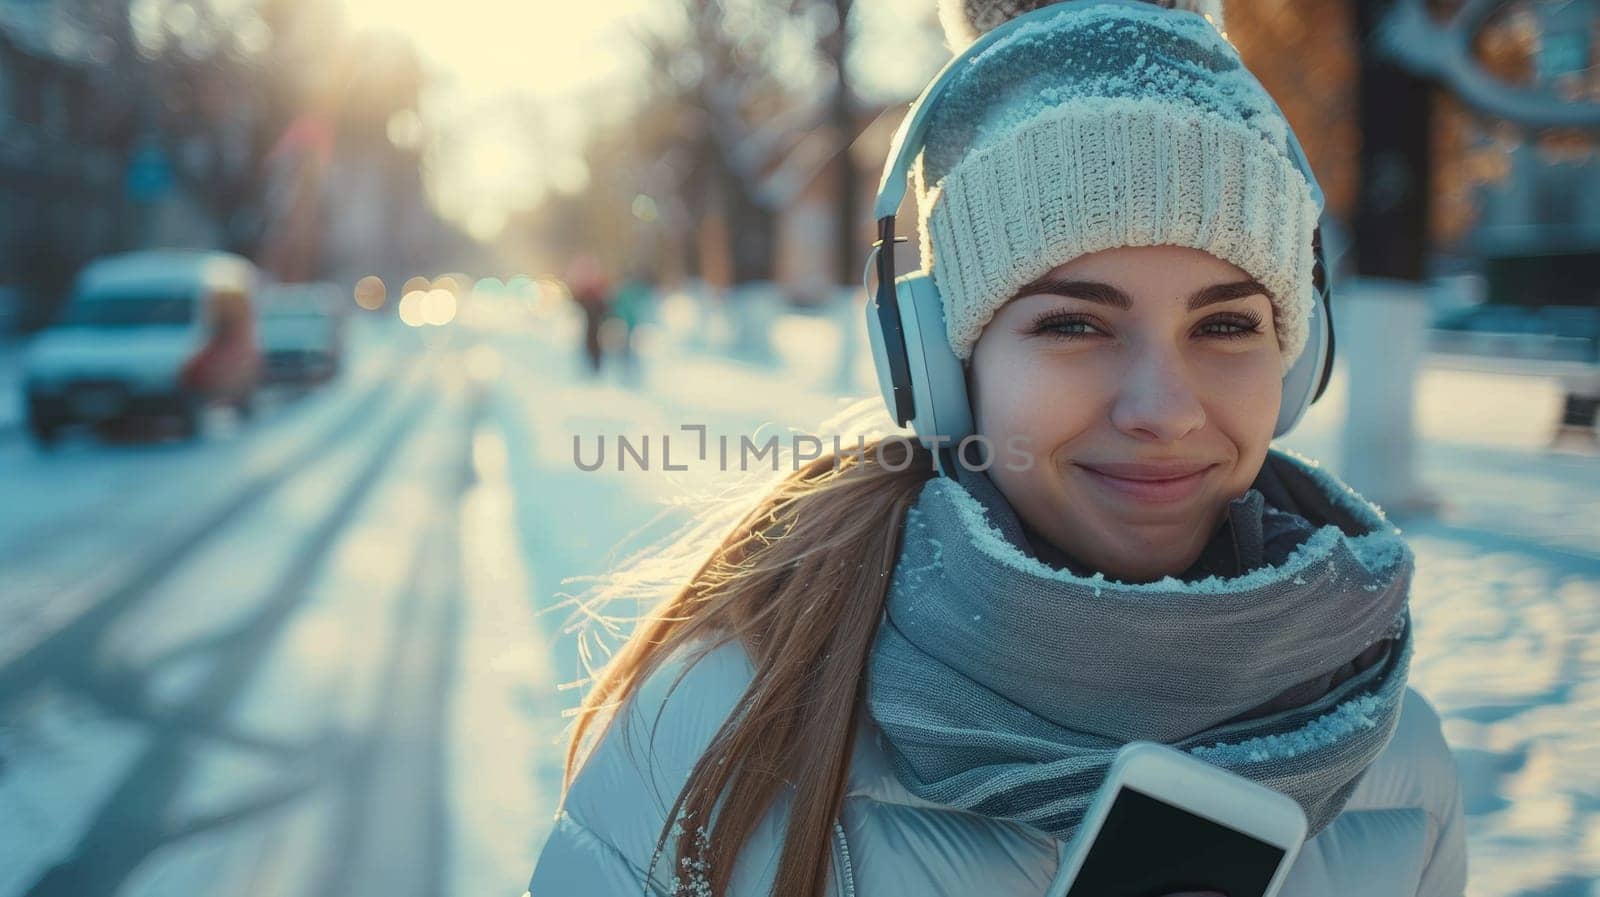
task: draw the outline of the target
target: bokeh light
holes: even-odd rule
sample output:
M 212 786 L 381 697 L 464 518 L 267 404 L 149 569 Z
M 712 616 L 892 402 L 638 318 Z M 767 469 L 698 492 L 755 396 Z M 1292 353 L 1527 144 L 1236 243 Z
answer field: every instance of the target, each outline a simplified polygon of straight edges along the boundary
M 436 326 L 442 326 L 450 323 L 455 317 L 457 309 L 457 301 L 454 293 L 447 289 L 433 289 L 422 295 L 420 315 L 424 322 Z
M 652 223 L 658 219 L 659 215 L 657 204 L 653 198 L 646 194 L 639 194 L 634 197 L 631 208 L 633 216 L 641 222 Z
M 427 294 L 420 290 L 412 290 L 404 294 L 398 306 L 398 314 L 402 321 L 410 327 L 422 327 L 426 322 L 424 311 L 424 302 Z
M 386 287 L 382 279 L 375 275 L 369 275 L 361 278 L 356 284 L 354 291 L 354 299 L 359 307 L 369 310 L 376 310 L 382 307 L 386 299 Z
M 465 292 L 467 285 L 471 283 L 471 277 L 453 272 L 439 275 L 432 281 L 431 289 L 448 291 L 454 296 L 459 296 Z

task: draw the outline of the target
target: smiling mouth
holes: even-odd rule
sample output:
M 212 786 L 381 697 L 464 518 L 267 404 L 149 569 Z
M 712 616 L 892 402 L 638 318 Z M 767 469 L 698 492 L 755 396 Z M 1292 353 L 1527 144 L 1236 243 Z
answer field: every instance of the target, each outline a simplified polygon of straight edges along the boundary
M 1196 495 L 1208 474 L 1216 465 L 1207 465 L 1191 472 L 1179 475 L 1149 475 L 1129 473 L 1123 476 L 1081 464 L 1079 467 L 1089 475 L 1089 479 L 1111 494 L 1121 498 L 1150 503 L 1167 503 L 1180 501 Z

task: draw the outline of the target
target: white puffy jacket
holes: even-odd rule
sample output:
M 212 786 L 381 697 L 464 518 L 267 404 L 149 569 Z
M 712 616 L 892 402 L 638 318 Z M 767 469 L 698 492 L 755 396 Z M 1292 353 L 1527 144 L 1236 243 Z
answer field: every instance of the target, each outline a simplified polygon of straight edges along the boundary
M 661 666 L 619 716 L 577 776 L 536 865 L 529 888 L 532 897 L 630 897 L 673 894 L 673 868 L 658 862 L 648 891 L 643 880 L 667 812 L 691 770 L 754 673 L 744 650 L 735 643 L 721 646 L 695 665 L 669 697 L 668 690 L 687 660 L 685 648 Z M 1030 827 L 924 801 L 903 788 L 893 774 L 878 729 L 862 708 L 846 794 L 835 828 L 831 897 L 1037 897 L 1046 893 L 1059 866 L 1062 842 Z M 1294 897 L 1461 897 L 1467 868 L 1460 786 L 1436 713 L 1420 694 L 1408 689 L 1394 738 L 1369 768 L 1339 818 L 1304 845 L 1281 895 Z M 730 897 L 768 897 L 781 849 L 787 798 L 780 798 L 738 856 Z M 650 732 L 658 711 L 662 715 L 652 743 Z

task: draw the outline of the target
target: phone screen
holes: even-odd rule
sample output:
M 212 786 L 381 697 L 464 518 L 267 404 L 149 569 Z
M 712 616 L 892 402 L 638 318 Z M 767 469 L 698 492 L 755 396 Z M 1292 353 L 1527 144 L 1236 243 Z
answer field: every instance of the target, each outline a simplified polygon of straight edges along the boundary
M 1068 897 L 1158 897 L 1184 891 L 1217 890 L 1231 897 L 1262 897 L 1283 858 L 1284 850 L 1134 789 L 1123 787 L 1118 793 L 1068 893 Z

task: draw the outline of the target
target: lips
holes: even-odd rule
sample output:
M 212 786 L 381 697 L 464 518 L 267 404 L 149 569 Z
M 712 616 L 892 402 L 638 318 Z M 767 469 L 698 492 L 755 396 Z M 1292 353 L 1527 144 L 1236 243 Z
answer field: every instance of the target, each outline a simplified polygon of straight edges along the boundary
M 1214 464 L 1210 462 L 1164 461 L 1160 462 L 1116 462 L 1090 465 L 1078 464 L 1089 475 L 1089 479 L 1114 495 L 1143 502 L 1162 503 L 1180 501 L 1196 494 Z
M 1214 462 L 1171 460 L 1167 461 L 1087 463 L 1079 462 L 1081 466 L 1096 472 L 1124 479 L 1137 480 L 1157 480 L 1174 479 L 1189 476 L 1214 466 Z

